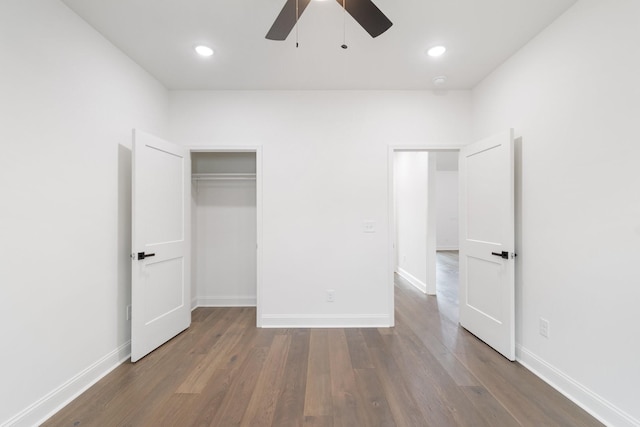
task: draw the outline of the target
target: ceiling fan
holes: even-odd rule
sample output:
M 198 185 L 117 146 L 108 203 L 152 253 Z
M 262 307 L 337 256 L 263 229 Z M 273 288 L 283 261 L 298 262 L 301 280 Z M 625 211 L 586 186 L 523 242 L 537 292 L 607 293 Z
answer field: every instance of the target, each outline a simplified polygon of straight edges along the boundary
M 392 26 L 392 23 L 371 0 L 336 0 L 372 37 L 376 37 L 383 33 Z M 266 36 L 266 39 L 275 40 L 285 40 L 291 31 L 295 26 L 299 18 L 311 0 L 287 0 L 284 6 Z

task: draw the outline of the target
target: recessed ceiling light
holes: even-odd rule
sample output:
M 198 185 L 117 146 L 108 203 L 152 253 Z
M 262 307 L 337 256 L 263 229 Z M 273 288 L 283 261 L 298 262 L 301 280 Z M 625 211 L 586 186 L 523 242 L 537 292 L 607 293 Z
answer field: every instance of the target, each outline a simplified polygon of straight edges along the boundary
M 199 45 L 194 48 L 196 52 L 200 55 L 204 57 L 208 57 L 213 55 L 214 51 L 209 47 L 204 45 Z
M 445 53 L 446 52 L 446 48 L 443 46 L 434 46 L 427 51 L 427 54 L 432 57 L 438 57 Z

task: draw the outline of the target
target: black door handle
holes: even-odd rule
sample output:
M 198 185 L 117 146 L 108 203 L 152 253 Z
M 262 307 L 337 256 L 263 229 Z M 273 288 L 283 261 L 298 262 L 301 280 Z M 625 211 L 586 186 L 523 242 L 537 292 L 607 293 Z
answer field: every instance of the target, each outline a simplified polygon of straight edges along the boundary
M 152 257 L 156 255 L 155 253 L 145 254 L 145 252 L 138 252 L 137 257 L 138 260 L 143 260 L 148 257 Z
M 507 251 L 503 251 L 500 253 L 494 252 L 490 253 L 495 256 L 499 256 L 503 258 L 504 259 L 508 259 L 509 257 L 509 253 Z

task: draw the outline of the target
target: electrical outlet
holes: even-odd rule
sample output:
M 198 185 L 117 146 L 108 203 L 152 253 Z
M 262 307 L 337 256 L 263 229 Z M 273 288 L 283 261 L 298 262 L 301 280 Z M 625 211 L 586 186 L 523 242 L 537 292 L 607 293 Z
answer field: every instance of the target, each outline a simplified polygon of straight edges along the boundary
M 539 325 L 539 334 L 546 338 L 549 338 L 549 321 L 543 318 L 540 318 Z
M 335 290 L 331 289 L 328 289 L 326 292 L 326 298 L 327 302 L 334 302 L 335 300 Z
M 126 310 L 126 320 L 131 320 L 131 313 L 132 309 L 131 305 L 127 305 Z

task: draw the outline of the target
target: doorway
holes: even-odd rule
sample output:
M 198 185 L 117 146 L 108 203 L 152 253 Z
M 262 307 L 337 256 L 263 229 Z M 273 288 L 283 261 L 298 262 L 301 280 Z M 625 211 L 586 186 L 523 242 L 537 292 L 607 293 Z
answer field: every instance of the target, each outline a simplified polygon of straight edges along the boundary
M 260 176 L 260 152 L 258 148 L 241 150 L 240 149 L 191 149 L 192 177 L 191 221 L 192 225 L 192 284 L 192 307 L 257 307 L 257 326 L 260 326 L 259 302 L 260 264 L 261 193 Z
M 390 299 L 392 303 L 390 310 L 394 314 L 394 285 L 397 277 L 428 295 L 437 295 L 441 293 L 438 284 L 442 281 L 442 291 L 447 300 L 456 299 L 451 302 L 457 303 L 457 296 L 452 296 L 457 290 L 457 272 L 458 240 L 458 148 L 408 147 L 390 147 L 389 156 L 390 221 L 391 257 Z

